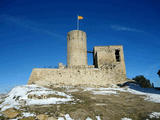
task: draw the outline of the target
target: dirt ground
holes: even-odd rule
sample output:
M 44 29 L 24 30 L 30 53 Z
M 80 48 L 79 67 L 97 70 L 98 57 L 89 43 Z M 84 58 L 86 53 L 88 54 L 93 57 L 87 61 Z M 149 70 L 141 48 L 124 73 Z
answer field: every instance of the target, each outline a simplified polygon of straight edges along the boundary
M 75 101 L 71 103 L 54 105 L 33 106 L 24 107 L 23 109 L 27 111 L 33 112 L 37 114 L 47 114 L 50 116 L 58 117 L 61 116 L 65 116 L 63 115 L 68 114 L 75 120 L 84 120 L 88 117 L 93 118 L 91 119 L 96 120 L 96 116 L 100 116 L 102 120 L 120 120 L 125 117 L 130 118 L 133 120 L 146 120 L 147 118 L 150 120 L 159 120 L 157 119 L 150 119 L 148 115 L 153 112 L 160 112 L 160 103 L 149 102 L 149 101 L 144 100 L 144 96 L 140 95 L 135 95 L 130 93 L 124 92 L 117 92 L 120 94 L 100 95 L 96 95 L 94 94 L 90 91 L 84 91 L 80 89 L 70 92 L 64 90 L 66 89 L 54 88 L 64 92 L 70 94 L 74 97 Z

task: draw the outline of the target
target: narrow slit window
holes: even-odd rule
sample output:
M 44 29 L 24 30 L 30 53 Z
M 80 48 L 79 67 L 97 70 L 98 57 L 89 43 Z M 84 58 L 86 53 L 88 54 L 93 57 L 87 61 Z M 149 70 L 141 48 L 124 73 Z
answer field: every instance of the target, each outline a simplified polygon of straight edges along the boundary
M 68 35 L 68 40 L 70 40 L 70 35 Z
M 115 52 L 115 54 L 116 62 L 120 62 L 120 50 L 116 49 Z

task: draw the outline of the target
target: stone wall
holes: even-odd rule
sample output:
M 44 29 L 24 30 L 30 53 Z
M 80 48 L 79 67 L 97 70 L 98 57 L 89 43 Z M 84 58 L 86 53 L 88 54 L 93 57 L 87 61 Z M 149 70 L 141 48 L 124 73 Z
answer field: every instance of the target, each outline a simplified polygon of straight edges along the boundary
M 117 84 L 125 82 L 126 78 L 126 72 L 124 59 L 123 50 L 123 46 L 120 45 L 116 46 L 95 46 L 94 49 L 93 54 L 94 64 L 90 66 L 88 66 L 87 61 L 87 40 L 86 33 L 80 30 L 73 30 L 67 33 L 67 66 L 65 66 L 61 63 L 59 63 L 59 68 L 57 69 L 53 69 L 39 68 L 33 69 L 28 84 L 38 84 L 44 86 L 48 86 L 56 84 L 61 85 L 77 85 L 98 86 L 105 86 L 109 84 Z
M 79 60 L 78 57 L 82 56 L 76 52 L 69 52 L 71 59 L 70 59 L 68 60 L 72 63 L 66 67 L 61 63 L 59 64 L 59 68 L 57 69 L 37 68 L 33 69 L 28 84 L 36 84 L 44 86 L 59 85 L 71 85 L 78 86 L 76 85 L 95 86 L 106 86 L 109 84 L 115 84 L 124 83 L 126 80 L 126 74 L 124 58 L 123 51 L 123 47 L 120 45 L 116 46 L 95 46 L 93 55 L 94 59 L 94 65 L 90 66 L 89 67 L 85 61 L 83 65 L 81 62 L 84 59 L 80 59 L 81 60 L 79 62 L 75 61 L 70 61 L 72 60 Z M 116 50 L 118 50 L 118 56 L 116 56 Z M 74 58 L 76 55 L 80 55 L 75 58 L 77 59 Z M 74 34 L 75 35 L 78 33 Z
M 94 64 L 96 67 L 101 69 L 101 68 L 105 69 L 104 68 L 108 69 L 109 67 L 110 66 L 115 67 L 116 65 L 116 69 L 123 74 L 126 74 L 125 64 L 123 50 L 123 46 L 121 45 L 116 45 L 114 46 L 95 46 L 94 49 Z M 118 60 L 117 62 L 116 55 L 116 50 L 117 50 L 119 54 L 118 54 L 117 58 L 118 56 Z
M 58 69 L 54 69 L 40 68 L 36 68 L 32 71 L 28 84 L 36 84 L 44 86 L 57 85 L 72 85 L 76 86 L 78 85 L 95 86 L 105 86 L 109 84 L 116 84 L 125 82 L 126 78 L 125 74 L 122 74 L 117 71 L 116 68 L 112 69 L 107 69 L 102 70 L 97 68 L 79 68 L 70 69 L 72 68 Z

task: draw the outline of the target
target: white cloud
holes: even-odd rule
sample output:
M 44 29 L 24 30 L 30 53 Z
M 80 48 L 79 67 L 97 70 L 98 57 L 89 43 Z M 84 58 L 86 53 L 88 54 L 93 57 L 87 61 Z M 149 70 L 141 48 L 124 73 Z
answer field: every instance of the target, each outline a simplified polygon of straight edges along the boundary
M 144 32 L 144 31 L 134 28 L 127 27 L 118 25 L 111 25 L 110 27 L 114 30 L 119 31 L 123 31 L 136 32 Z
M 38 24 L 30 20 L 25 19 L 27 18 L 17 17 L 13 16 L 4 14 L 5 15 L 0 15 L 0 19 L 7 23 L 10 23 L 15 24 L 30 30 L 36 32 L 43 33 L 41 34 L 46 34 L 50 36 L 60 38 L 62 39 L 63 37 L 62 35 L 55 33 L 49 30 L 45 29 L 40 26 L 40 24 Z

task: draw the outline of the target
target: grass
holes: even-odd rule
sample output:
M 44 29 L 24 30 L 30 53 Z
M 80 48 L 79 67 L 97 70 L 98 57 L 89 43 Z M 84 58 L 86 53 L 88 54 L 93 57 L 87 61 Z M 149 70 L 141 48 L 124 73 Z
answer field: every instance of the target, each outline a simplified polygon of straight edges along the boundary
M 35 120 L 35 118 L 33 117 L 28 117 L 20 119 L 21 120 Z

